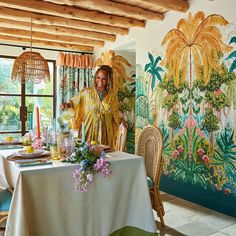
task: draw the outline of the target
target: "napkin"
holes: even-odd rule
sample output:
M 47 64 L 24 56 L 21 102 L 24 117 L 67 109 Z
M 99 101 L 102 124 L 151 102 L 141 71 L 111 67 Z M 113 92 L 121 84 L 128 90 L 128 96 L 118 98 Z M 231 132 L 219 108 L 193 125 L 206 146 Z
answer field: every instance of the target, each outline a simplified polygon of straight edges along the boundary
M 41 160 L 37 161 L 25 162 L 17 162 L 16 165 L 20 167 L 24 167 L 35 166 L 44 165 L 48 165 L 52 164 L 52 161 L 39 161 Z

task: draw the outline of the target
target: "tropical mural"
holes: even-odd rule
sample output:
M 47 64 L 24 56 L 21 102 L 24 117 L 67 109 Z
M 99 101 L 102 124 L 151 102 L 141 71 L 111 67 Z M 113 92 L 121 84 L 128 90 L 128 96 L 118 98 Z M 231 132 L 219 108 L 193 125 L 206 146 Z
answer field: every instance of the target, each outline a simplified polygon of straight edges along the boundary
M 236 32 L 223 16 L 215 14 L 207 16 L 201 11 L 193 15 L 189 13 L 188 18 L 179 20 L 175 29 L 170 30 L 164 37 L 158 53 L 147 52 L 149 62 L 143 67 L 137 64 L 136 91 L 136 139 L 144 127 L 149 124 L 157 125 L 161 129 L 164 140 L 164 165 L 163 176 L 194 185 L 215 192 L 219 192 L 236 197 L 236 138 L 235 134 L 236 124 L 235 120 L 236 98 Z
M 130 153 L 134 153 L 135 131 L 135 79 L 134 67 L 124 57 L 120 55 L 116 55 L 115 51 L 109 50 L 103 53 L 102 53 L 100 59 L 99 57 L 95 63 L 95 66 L 108 65 L 113 68 L 113 91 L 117 94 L 119 102 L 119 108 L 120 114 L 128 123 L 127 140 L 127 144 L 126 151 Z

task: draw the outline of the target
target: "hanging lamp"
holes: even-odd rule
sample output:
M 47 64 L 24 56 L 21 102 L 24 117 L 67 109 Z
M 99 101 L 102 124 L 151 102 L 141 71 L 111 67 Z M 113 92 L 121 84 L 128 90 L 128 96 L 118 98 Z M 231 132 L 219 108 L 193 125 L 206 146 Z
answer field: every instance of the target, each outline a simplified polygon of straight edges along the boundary
M 20 56 L 15 59 L 13 66 L 11 79 L 13 80 L 11 81 L 19 81 L 22 83 L 30 82 L 39 83 L 43 80 L 46 82 L 50 81 L 50 74 L 48 64 L 46 60 L 37 52 L 33 52 L 32 49 L 32 17 L 31 19 L 31 32 L 30 51 L 23 52 Z

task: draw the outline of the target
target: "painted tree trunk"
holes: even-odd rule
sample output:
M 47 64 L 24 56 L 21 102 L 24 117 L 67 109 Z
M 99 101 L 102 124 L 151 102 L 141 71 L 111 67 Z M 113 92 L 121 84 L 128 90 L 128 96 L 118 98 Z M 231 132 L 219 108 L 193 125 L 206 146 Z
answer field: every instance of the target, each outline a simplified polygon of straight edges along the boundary
M 210 132 L 210 157 L 212 157 L 212 155 L 214 147 L 214 137 L 213 139 L 214 135 L 213 137 L 213 132 Z
M 189 118 L 190 122 L 189 131 L 190 129 L 189 145 L 189 158 L 192 158 L 192 139 L 193 123 L 193 118 L 192 114 L 193 116 L 192 105 L 192 65 L 191 50 L 191 46 L 190 48 L 190 80 L 189 84 L 190 92 L 190 103 L 189 101 L 190 109 L 190 116 Z
M 172 127 L 171 138 L 171 148 L 174 148 L 174 129 Z

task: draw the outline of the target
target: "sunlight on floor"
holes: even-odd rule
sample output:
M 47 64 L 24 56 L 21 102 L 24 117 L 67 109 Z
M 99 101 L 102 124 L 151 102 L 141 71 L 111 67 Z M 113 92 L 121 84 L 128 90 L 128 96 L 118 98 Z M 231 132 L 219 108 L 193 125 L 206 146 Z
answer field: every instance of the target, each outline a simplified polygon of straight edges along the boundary
M 165 212 L 164 220 L 166 225 L 165 229 L 160 227 L 159 219 L 154 212 L 154 214 L 157 221 L 158 232 L 160 233 L 160 236 L 236 236 L 236 219 L 232 217 L 222 214 L 201 206 L 192 203 L 184 200 L 165 193 L 161 193 L 163 201 Z

